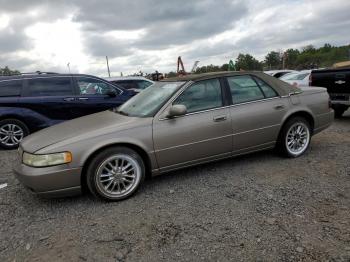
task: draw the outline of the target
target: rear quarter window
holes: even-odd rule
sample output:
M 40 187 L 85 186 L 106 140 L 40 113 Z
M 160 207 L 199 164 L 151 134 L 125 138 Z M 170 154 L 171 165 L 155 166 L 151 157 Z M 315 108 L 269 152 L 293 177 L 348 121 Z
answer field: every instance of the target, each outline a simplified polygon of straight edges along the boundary
M 13 96 L 19 96 L 21 92 L 22 84 L 22 80 L 13 80 L 9 81 L 0 81 L 0 97 Z

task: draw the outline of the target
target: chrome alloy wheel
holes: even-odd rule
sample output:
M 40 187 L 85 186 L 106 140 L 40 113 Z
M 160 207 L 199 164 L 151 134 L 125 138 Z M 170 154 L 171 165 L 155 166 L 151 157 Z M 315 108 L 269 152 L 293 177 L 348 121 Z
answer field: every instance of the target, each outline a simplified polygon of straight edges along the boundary
M 22 128 L 19 126 L 15 124 L 6 124 L 0 127 L 0 143 L 7 146 L 14 146 L 19 144 L 22 140 L 24 136 L 24 132 Z
M 122 197 L 132 192 L 139 183 L 141 178 L 141 168 L 136 160 L 128 155 L 124 154 L 118 154 L 110 157 L 103 161 L 99 167 L 95 179 L 96 184 L 100 192 L 109 197 L 113 198 L 117 198 Z
M 296 123 L 292 125 L 289 129 L 287 133 L 286 140 L 285 138 L 286 147 L 289 153 L 296 156 L 302 154 L 307 148 L 309 144 L 310 140 L 310 133 L 309 129 L 307 125 L 301 122 L 296 122 Z

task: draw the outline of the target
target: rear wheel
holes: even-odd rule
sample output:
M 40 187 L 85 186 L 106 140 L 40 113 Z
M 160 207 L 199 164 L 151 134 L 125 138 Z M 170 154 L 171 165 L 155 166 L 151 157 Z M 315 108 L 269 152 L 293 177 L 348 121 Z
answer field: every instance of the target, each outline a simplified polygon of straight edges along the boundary
M 21 121 L 16 119 L 5 119 L 0 121 L 0 146 L 5 149 L 14 149 L 18 147 L 20 142 L 24 139 L 23 138 L 29 134 L 29 130 L 27 126 Z
M 142 159 L 135 151 L 125 147 L 112 147 L 114 148 L 109 148 L 101 152 L 94 157 L 87 170 L 87 184 L 90 191 L 96 197 L 111 201 L 116 201 L 128 198 L 136 192 L 144 180 L 145 176 L 145 167 Z
M 308 148 L 310 143 L 311 137 L 311 130 L 310 125 L 307 120 L 301 117 L 295 117 L 291 119 L 284 125 L 280 135 L 279 142 L 279 148 L 284 155 L 288 157 L 298 157 L 304 153 Z

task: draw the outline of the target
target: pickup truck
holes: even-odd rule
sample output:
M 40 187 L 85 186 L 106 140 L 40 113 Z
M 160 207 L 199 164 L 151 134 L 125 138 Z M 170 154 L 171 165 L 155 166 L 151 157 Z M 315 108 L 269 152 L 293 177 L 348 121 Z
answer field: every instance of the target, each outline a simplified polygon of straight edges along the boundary
M 332 107 L 335 112 L 335 117 L 341 117 L 346 110 L 350 107 L 350 68 L 343 68 L 341 69 L 333 69 L 313 70 L 310 75 L 309 84 L 311 86 L 316 86 L 323 87 L 327 88 L 331 101 Z

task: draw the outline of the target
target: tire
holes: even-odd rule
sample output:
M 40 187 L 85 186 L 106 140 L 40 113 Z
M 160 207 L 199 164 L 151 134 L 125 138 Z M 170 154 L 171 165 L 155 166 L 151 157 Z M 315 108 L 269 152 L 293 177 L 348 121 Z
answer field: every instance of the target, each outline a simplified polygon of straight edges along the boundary
M 96 197 L 104 200 L 113 201 L 119 201 L 130 197 L 138 190 L 145 178 L 145 166 L 141 157 L 132 149 L 125 147 L 113 147 L 104 150 L 96 155 L 92 160 L 87 169 L 86 181 L 89 191 Z
M 341 118 L 344 113 L 346 110 L 344 109 L 335 109 L 334 112 L 335 118 Z
M 280 152 L 285 156 L 291 158 L 295 158 L 300 156 L 305 153 L 309 146 L 311 140 L 311 136 L 312 132 L 309 122 L 305 118 L 301 117 L 295 117 L 287 121 L 282 129 L 279 137 L 278 146 Z
M 0 121 L 0 146 L 4 149 L 14 149 L 18 148 L 19 144 L 23 139 L 26 136 L 30 133 L 28 128 L 22 121 L 15 119 L 5 119 Z

